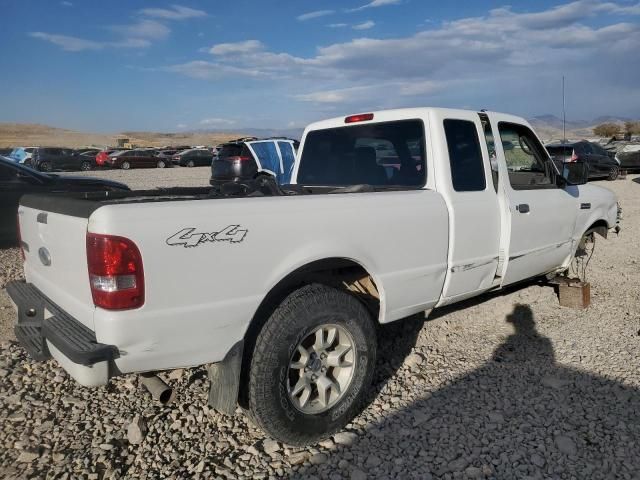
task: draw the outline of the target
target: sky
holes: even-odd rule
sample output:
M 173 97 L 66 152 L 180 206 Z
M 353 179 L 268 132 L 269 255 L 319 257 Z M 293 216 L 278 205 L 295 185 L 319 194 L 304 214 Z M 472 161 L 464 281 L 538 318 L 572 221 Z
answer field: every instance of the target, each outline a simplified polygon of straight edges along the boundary
M 569 2 L 542 0 L 461 0 L 445 2 L 438 0 L 192 0 L 147 1 L 139 0 L 0 0 L 3 22 L 0 31 L 0 58 L 4 67 L 0 80 L 0 121 L 38 123 L 84 131 L 111 132 L 128 130 L 173 131 L 207 129 L 300 128 L 313 121 L 358 112 L 400 107 L 427 106 L 495 110 L 529 117 L 546 114 L 562 115 L 561 80 L 566 77 L 567 120 L 591 119 L 604 114 L 640 118 L 640 3 L 636 0 L 580 0 Z

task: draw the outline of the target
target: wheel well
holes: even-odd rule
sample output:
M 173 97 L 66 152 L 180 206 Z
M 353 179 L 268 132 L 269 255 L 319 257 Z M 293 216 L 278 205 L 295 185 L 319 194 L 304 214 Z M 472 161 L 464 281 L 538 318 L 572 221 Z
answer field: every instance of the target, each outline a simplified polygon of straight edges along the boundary
M 597 233 L 604 238 L 607 238 L 608 230 L 608 226 L 605 220 L 599 220 L 594 223 L 587 229 L 586 233 L 593 232 Z
M 380 296 L 378 288 L 373 278 L 363 266 L 352 260 L 341 258 L 329 258 L 312 262 L 295 270 L 285 277 L 268 292 L 253 316 L 244 337 L 245 342 L 241 372 L 240 390 L 238 400 L 240 405 L 246 408 L 248 380 L 247 376 L 256 338 L 266 321 L 288 295 L 305 285 L 316 283 L 327 285 L 348 292 L 361 301 L 366 307 L 377 322 L 380 312 Z

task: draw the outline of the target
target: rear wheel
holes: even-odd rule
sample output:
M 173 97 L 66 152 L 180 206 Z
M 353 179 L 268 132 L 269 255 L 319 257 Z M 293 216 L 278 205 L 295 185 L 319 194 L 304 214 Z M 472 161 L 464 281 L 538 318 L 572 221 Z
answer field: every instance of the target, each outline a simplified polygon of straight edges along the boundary
M 157 168 L 165 168 L 166 166 L 166 164 L 164 160 L 161 159 L 157 161 Z
M 50 172 L 52 169 L 51 163 L 46 161 L 44 161 L 39 163 L 38 168 L 41 171 L 46 172 Z
M 124 161 L 121 165 L 120 168 L 124 170 L 126 170 L 130 169 L 130 163 L 128 161 Z
M 80 166 L 80 169 L 83 171 L 87 171 L 92 170 L 92 163 L 89 161 L 83 161 Z
M 371 316 L 363 304 L 349 294 L 324 285 L 315 284 L 304 287 L 289 295 L 272 314 L 258 334 L 250 365 L 248 390 L 249 412 L 253 421 L 273 438 L 292 445 L 305 445 L 335 433 L 359 413 L 373 374 L 377 347 L 375 327 Z
M 616 180 L 619 174 L 619 167 L 617 166 L 612 166 L 607 177 L 607 180 L 611 181 Z

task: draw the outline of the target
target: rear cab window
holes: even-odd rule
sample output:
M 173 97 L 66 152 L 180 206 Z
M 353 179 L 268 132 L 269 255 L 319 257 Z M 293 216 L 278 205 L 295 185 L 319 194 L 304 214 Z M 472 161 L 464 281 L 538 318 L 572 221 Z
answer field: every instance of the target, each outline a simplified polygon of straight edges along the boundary
M 382 122 L 347 126 L 311 131 L 307 134 L 301 156 L 297 177 L 297 184 L 308 186 L 331 186 L 368 185 L 376 187 L 423 187 L 426 182 L 426 153 L 424 125 L 420 119 Z
M 443 122 L 448 148 L 452 183 L 455 191 L 459 192 L 472 191 L 483 191 L 486 187 L 486 183 L 483 158 L 475 123 L 467 120 L 447 119 Z

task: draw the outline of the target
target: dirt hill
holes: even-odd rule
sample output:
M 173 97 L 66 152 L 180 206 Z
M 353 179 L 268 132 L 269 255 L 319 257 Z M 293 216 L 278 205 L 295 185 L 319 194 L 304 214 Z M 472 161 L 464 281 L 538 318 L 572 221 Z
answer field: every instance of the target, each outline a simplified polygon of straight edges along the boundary
M 81 147 L 90 146 L 103 147 L 116 145 L 116 140 L 123 137 L 129 138 L 132 143 L 139 146 L 194 145 L 214 145 L 234 138 L 243 137 L 242 133 L 221 133 L 195 132 L 173 133 L 143 132 L 126 132 L 110 134 L 102 134 L 81 132 L 36 124 L 0 123 L 0 147 L 25 146 L 48 146 Z

